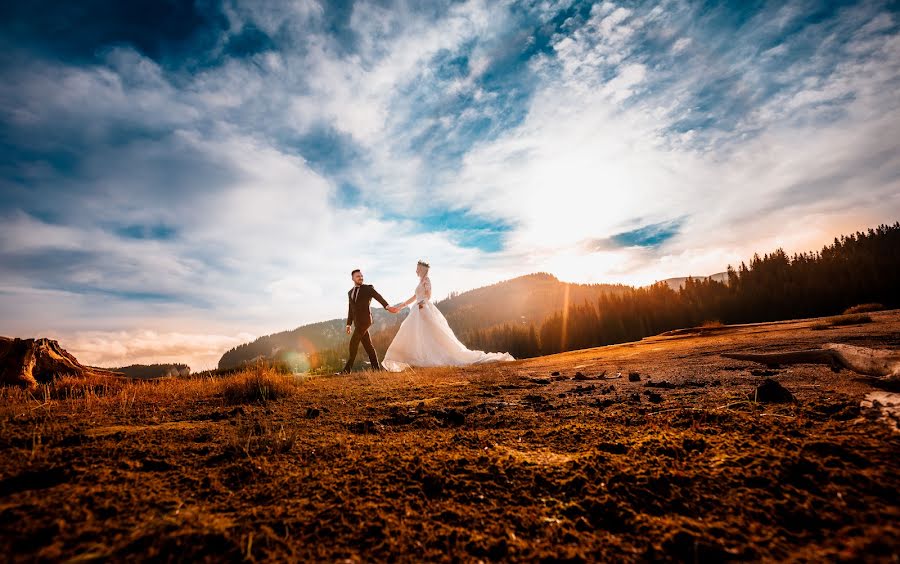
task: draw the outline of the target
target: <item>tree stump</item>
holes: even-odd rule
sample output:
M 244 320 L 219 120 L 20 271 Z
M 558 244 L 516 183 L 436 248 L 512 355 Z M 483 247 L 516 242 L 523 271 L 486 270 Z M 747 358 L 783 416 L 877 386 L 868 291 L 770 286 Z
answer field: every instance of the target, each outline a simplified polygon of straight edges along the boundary
M 40 384 L 51 382 L 54 378 L 65 375 L 79 377 L 99 376 L 104 377 L 122 377 L 123 374 L 82 365 L 75 357 L 66 351 L 54 340 L 44 338 L 34 339 L 24 339 L 0 337 L 0 385 L 14 385 L 34 389 Z

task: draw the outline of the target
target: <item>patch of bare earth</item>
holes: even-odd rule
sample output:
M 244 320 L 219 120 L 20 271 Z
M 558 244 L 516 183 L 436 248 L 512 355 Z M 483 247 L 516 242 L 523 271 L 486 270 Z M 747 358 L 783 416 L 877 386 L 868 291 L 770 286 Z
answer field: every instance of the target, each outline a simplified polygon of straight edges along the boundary
M 764 352 L 815 347 L 830 342 L 894 349 L 900 346 L 900 311 L 873 313 L 871 323 L 812 331 L 813 320 L 687 331 L 633 343 L 490 366 L 300 378 L 281 375 L 275 400 L 251 390 L 236 400 L 227 384 L 210 380 L 172 380 L 130 383 L 101 393 L 0 391 L 0 549 L 14 560 L 90 558 L 204 560 L 498 560 L 641 561 L 652 559 L 699 561 L 766 559 L 896 561 L 900 546 L 900 434 L 858 407 L 866 395 L 879 389 L 868 379 L 813 364 L 774 368 L 721 358 L 722 351 Z M 762 403 L 747 399 L 767 377 L 791 391 L 796 402 Z

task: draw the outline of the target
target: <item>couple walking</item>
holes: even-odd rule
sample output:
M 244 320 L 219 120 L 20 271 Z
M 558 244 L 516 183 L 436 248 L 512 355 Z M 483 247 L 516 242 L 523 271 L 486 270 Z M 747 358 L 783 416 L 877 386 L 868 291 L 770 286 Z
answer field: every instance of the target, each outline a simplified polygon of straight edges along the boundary
M 431 282 L 428 276 L 430 264 L 419 260 L 415 271 L 420 280 L 412 297 L 401 304 L 389 306 L 386 300 L 370 285 L 365 284 L 362 272 L 356 269 L 351 274 L 355 286 L 348 292 L 349 305 L 346 328 L 348 335 L 352 331 L 347 362 L 342 372 L 349 373 L 354 363 L 360 342 L 368 355 L 372 368 L 398 372 L 411 367 L 456 366 L 488 362 L 515 360 L 509 353 L 489 353 L 471 350 L 458 340 L 441 312 L 431 301 Z M 409 315 L 402 323 L 397 334 L 389 346 L 382 363 L 378 362 L 377 354 L 372 344 L 368 331 L 373 322 L 370 305 L 372 299 L 377 300 L 388 312 L 397 313 L 406 306 L 412 306 Z

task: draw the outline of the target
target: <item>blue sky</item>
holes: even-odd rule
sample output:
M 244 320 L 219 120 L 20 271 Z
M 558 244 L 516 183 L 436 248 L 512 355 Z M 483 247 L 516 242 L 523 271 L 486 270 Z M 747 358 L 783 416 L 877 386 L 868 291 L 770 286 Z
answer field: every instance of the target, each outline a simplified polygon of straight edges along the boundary
M 0 13 L 0 334 L 55 337 L 86 362 L 105 364 L 184 360 L 196 368 L 211 366 L 225 349 L 253 337 L 340 315 L 351 269 L 359 267 L 390 301 L 399 302 L 413 292 L 415 260 L 428 259 L 439 296 L 535 271 L 551 271 L 567 281 L 644 284 L 667 277 L 715 273 L 752 255 L 782 246 L 790 252 L 817 249 L 839 234 L 898 219 L 900 208 L 900 5 L 896 2 L 573 2 L 355 2 L 277 1 L 4 3 Z

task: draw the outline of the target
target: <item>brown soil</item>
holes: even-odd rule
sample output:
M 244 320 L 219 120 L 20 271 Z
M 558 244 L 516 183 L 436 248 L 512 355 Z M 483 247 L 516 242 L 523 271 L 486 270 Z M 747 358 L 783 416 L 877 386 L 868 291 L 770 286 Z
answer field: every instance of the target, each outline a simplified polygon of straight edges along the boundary
M 804 365 L 774 369 L 719 357 L 724 351 L 767 352 L 839 342 L 895 350 L 900 344 L 900 311 L 872 314 L 873 323 L 813 331 L 814 320 L 745 326 L 651 338 L 644 341 L 491 366 L 302 378 L 291 395 L 265 403 L 226 403 L 221 385 L 187 380 L 140 382 L 102 393 L 29 394 L 9 388 L 0 395 L 0 549 L 15 560 L 86 558 L 196 560 L 538 560 L 591 561 L 852 560 L 897 562 L 900 545 L 900 434 L 859 412 L 860 399 L 874 388 L 871 380 L 823 366 Z M 768 377 L 788 390 L 794 401 L 766 403 L 747 400 Z

